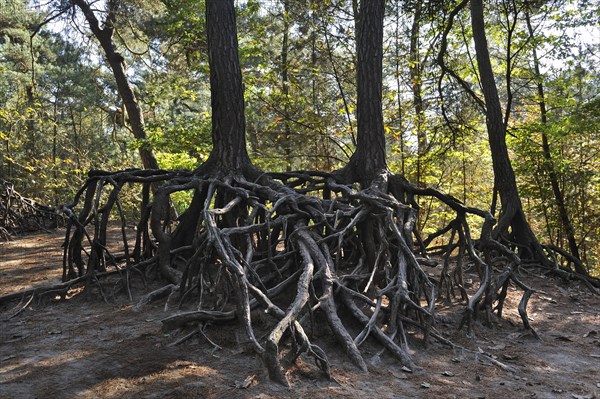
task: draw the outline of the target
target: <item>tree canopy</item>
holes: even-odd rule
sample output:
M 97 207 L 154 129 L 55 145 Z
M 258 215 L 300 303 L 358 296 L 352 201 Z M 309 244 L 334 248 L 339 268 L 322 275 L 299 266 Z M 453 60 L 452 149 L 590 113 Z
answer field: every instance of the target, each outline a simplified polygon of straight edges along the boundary
M 88 169 L 141 166 L 133 149 L 146 149 L 155 153 L 161 168 L 196 168 L 211 151 L 208 63 L 204 8 L 201 2 L 108 2 L 105 9 L 94 10 L 98 30 L 111 21 L 113 51 L 123 58 L 131 93 L 139 102 L 143 134 L 122 96 L 106 53 L 84 14 L 65 2 L 40 6 L 22 1 L 7 1 L 1 15 L 2 109 L 2 174 L 27 195 L 52 205 L 67 201 L 69 189 Z M 596 190 L 594 116 L 597 97 L 597 35 L 591 34 L 597 25 L 594 1 L 581 8 L 571 1 L 552 1 L 534 5 L 516 1 L 497 1 L 484 6 L 488 47 L 507 136 L 507 142 L 526 216 L 541 241 L 577 252 L 587 270 L 594 270 L 599 255 L 593 243 L 600 232 L 594 207 Z M 357 3 L 349 1 L 305 2 L 244 1 L 237 5 L 240 57 L 246 109 L 248 153 L 257 166 L 273 170 L 310 169 L 331 171 L 344 165 L 356 148 L 357 102 L 355 32 L 359 23 Z M 382 109 L 389 168 L 422 185 L 436 186 L 479 208 L 489 208 L 493 198 L 492 152 L 485 148 L 484 120 L 480 111 L 483 98 L 467 8 L 449 3 L 387 1 L 385 12 Z M 430 232 L 444 220 L 444 210 L 423 205 L 418 224 Z M 591 123 L 572 124 L 579 113 Z M 543 88 L 544 112 L 539 109 L 539 88 Z M 532 170 L 551 161 L 552 168 Z

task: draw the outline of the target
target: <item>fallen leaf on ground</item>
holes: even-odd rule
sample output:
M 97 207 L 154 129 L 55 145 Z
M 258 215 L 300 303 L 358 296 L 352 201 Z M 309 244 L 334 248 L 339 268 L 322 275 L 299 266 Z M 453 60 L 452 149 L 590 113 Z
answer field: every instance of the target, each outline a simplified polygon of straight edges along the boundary
M 245 389 L 251 386 L 255 379 L 255 375 L 250 375 L 252 376 L 248 376 L 242 381 L 235 381 L 235 387 L 238 389 Z
M 394 371 L 390 371 L 390 374 L 394 377 L 398 379 L 407 379 L 408 377 L 403 373 L 399 373 Z
M 546 296 L 540 296 L 540 299 L 544 300 L 550 303 L 555 304 L 557 303 L 557 301 L 550 297 Z

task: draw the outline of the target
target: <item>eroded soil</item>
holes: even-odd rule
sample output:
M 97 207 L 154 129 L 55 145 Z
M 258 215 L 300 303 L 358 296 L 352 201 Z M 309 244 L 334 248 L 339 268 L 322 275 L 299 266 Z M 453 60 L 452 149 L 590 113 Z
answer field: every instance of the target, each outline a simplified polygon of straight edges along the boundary
M 446 333 L 449 339 L 467 350 L 451 349 L 433 340 L 426 349 L 416 338 L 411 344 L 415 360 L 422 369 L 411 372 L 404 371 L 399 363 L 385 354 L 380 357 L 378 348 L 368 341 L 363 348 L 370 363 L 369 374 L 360 374 L 339 351 L 326 332 L 317 332 L 317 340 L 330 356 L 334 381 L 324 379 L 309 358 L 302 358 L 288 373 L 293 386 L 288 389 L 269 382 L 259 358 L 250 350 L 235 325 L 209 326 L 205 335 L 222 349 L 217 348 L 200 335 L 179 345 L 171 345 L 186 333 L 161 330 L 161 319 L 173 312 L 165 313 L 163 300 L 134 311 L 133 306 L 146 291 L 138 281 L 132 302 L 122 293 L 113 298 L 111 281 L 104 282 L 107 304 L 97 294 L 87 298 L 74 292 L 70 299 L 35 301 L 17 316 L 10 318 L 19 309 L 17 300 L 0 307 L 0 398 L 338 398 L 597 398 L 600 392 L 600 299 L 575 284 L 534 275 L 523 278 L 540 292 L 532 296 L 528 309 L 532 324 L 542 339 L 538 340 L 521 330 L 516 308 L 521 292 L 510 291 L 503 319 L 492 329 L 475 324 L 475 338 L 467 338 L 464 331 L 456 331 L 461 307 L 439 308 L 447 324 L 440 322 L 437 329 Z M 29 235 L 0 245 L 0 295 L 61 281 L 62 231 Z M 489 363 L 486 353 L 507 367 Z

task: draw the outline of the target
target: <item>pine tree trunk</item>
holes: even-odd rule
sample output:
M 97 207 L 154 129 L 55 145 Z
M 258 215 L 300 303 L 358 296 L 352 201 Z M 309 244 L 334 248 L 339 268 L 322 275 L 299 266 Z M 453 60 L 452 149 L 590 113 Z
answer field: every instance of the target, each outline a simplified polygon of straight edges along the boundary
M 246 147 L 244 105 L 242 78 L 238 54 L 238 46 L 234 4 L 234 0 L 206 0 L 208 49 L 209 53 L 212 118 L 212 129 L 213 149 L 207 161 L 198 170 L 205 170 L 216 167 L 219 173 L 243 170 L 251 165 Z
M 360 4 L 360 9 L 358 25 L 358 43 L 357 48 L 358 54 L 357 77 L 357 120 L 358 126 L 357 147 L 348 164 L 341 172 L 346 180 L 357 181 L 366 186 L 382 172 L 387 170 L 385 140 L 382 110 L 382 78 L 383 24 L 385 8 L 385 0 L 363 0 Z
M 257 177 L 260 172 L 252 165 L 246 148 L 244 102 L 242 78 L 239 60 L 234 0 L 205 0 L 210 77 L 212 120 L 212 132 L 213 148 L 207 160 L 195 170 L 197 175 L 209 175 L 220 177 L 233 173 L 246 175 L 250 177 Z M 206 191 L 196 191 L 190 206 L 180 217 L 181 221 L 173 235 L 173 246 L 189 245 L 192 241 L 197 221 L 207 195 Z M 216 202 L 223 205 L 231 199 L 221 192 L 216 198 Z M 229 225 L 234 225 L 234 221 L 226 220 Z

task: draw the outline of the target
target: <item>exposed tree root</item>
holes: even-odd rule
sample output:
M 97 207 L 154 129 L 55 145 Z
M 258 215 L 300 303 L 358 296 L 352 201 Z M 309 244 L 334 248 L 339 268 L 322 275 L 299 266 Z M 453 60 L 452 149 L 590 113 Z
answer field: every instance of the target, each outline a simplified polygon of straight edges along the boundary
M 302 354 L 310 355 L 324 374 L 329 375 L 330 365 L 325 353 L 307 332 L 319 327 L 317 320 L 324 319 L 331 333 L 356 367 L 366 373 L 368 367 L 359 347 L 370 337 L 408 368 L 416 367 L 409 351 L 408 329 L 418 328 L 427 343 L 434 327 L 436 300 L 463 301 L 466 305 L 461 324 L 471 334 L 473 321 L 480 317 L 490 324 L 494 310 L 501 316 L 508 285 L 513 284 L 525 292 L 519 308 L 525 329 L 531 329 L 526 312 L 527 302 L 533 291 L 519 281 L 516 273 L 521 261 L 507 248 L 490 237 L 494 220 L 489 213 L 465 206 L 452 197 L 432 189 L 416 188 L 399 176 L 385 174 L 364 189 L 340 182 L 335 174 L 312 172 L 260 174 L 251 169 L 245 174 L 226 174 L 130 170 L 116 173 L 93 172 L 71 205 L 63 207 L 69 221 L 64 249 L 64 280 L 93 284 L 100 274 L 110 271 L 120 274 L 122 288 L 128 292 L 131 277 L 158 275 L 168 282 L 166 286 L 143 297 L 135 308 L 168 295 L 182 311 L 163 320 L 165 328 L 237 322 L 244 328 L 250 344 L 262 358 L 271 378 L 283 384 L 287 384 L 282 358 L 293 361 Z M 455 218 L 448 225 L 423 240 L 416 232 L 416 196 L 429 196 L 455 212 Z M 139 184 L 142 197 L 135 238 L 127 237 L 125 226 L 130 224 L 120 206 L 119 193 L 124 184 Z M 119 254 L 113 253 L 114 243 L 107 242 L 106 228 L 110 219 L 120 220 L 124 243 Z M 171 195 L 187 190 L 193 197 L 188 208 L 175 221 L 170 208 Z M 480 276 L 475 292 L 467 290 L 462 276 L 465 268 L 475 268 Z M 468 215 L 478 217 L 481 233 L 477 239 L 472 238 Z M 267 314 L 271 322 L 253 322 L 258 308 Z M 160 187 L 151 195 L 150 185 Z
M 517 373 L 518 369 L 514 367 L 498 361 L 495 357 L 490 354 L 480 351 L 473 351 L 456 344 L 445 338 L 440 334 L 436 332 L 432 332 L 432 336 L 437 340 L 443 344 L 448 346 L 454 350 L 458 350 L 463 353 L 467 353 L 471 354 L 476 358 L 492 364 L 500 368 L 505 371 L 512 373 Z
M 39 301 L 46 297 L 59 297 L 62 299 L 66 298 L 70 290 L 85 283 L 87 278 L 83 276 L 57 284 L 38 287 L 0 296 L 0 305 L 13 301 L 18 300 L 21 302 L 15 307 L 18 309 L 9 319 L 18 315 L 37 299 Z M 106 271 L 108 272 L 97 273 L 92 280 L 89 285 L 95 284 L 102 278 L 112 275 L 117 274 L 117 271 Z M 24 300 L 30 298 L 26 301 Z
M 9 240 L 12 235 L 19 234 L 25 232 L 44 230 L 64 225 L 63 217 L 53 209 L 47 206 L 38 203 L 32 199 L 24 197 L 15 190 L 13 184 L 5 180 L 0 178 L 0 239 Z

